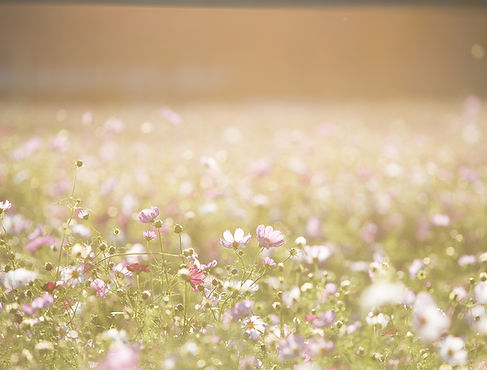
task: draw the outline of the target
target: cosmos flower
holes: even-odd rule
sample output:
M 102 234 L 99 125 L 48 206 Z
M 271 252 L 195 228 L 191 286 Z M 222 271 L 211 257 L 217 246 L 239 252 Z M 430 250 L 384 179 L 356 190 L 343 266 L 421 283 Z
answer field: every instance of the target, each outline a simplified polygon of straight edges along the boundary
M 133 275 L 133 273 L 127 269 L 128 268 L 121 263 L 120 263 L 116 265 L 115 265 L 112 270 L 115 274 L 116 276 L 121 277 L 129 277 Z
M 299 300 L 301 293 L 300 289 L 295 286 L 290 289 L 290 290 L 283 293 L 282 296 L 282 300 L 285 305 L 289 308 Z
M 80 209 L 77 214 L 78 218 L 83 220 L 87 220 L 89 216 L 89 211 L 85 209 Z
M 487 302 L 487 281 L 482 281 L 484 282 L 480 282 L 474 287 L 475 298 L 478 304 L 486 304 Z
M 104 281 L 100 279 L 97 278 L 91 282 L 90 287 L 96 291 L 96 296 L 104 298 L 107 296 L 108 290 L 108 289 Z
M 157 238 L 157 234 L 153 231 L 149 230 L 150 231 L 144 231 L 143 234 L 144 238 L 149 241 Z
M 101 364 L 100 369 L 103 370 L 118 370 L 122 369 L 129 370 L 134 370 L 138 369 L 138 365 L 137 367 L 139 357 L 137 351 L 130 346 L 126 344 L 120 344 L 120 343 L 111 347 L 107 355 Z
M 291 334 L 280 342 L 278 353 L 278 359 L 280 363 L 293 359 L 302 355 L 304 350 L 305 344 L 303 336 L 295 334 Z
M 442 341 L 440 345 L 439 350 L 440 357 L 451 365 L 456 366 L 462 366 L 466 365 L 467 361 L 467 353 L 465 349 L 465 344 L 463 338 L 456 337 L 449 335 Z
M 46 293 L 40 297 L 35 298 L 32 302 L 31 304 L 23 304 L 22 309 L 26 314 L 31 315 L 40 310 L 49 307 L 54 301 L 54 299 L 52 295 L 48 293 Z
M 126 267 L 128 271 L 133 272 L 139 273 L 144 272 L 149 272 L 150 270 L 149 266 L 137 263 L 132 263 L 134 264 L 128 264 Z
M 300 260 L 308 264 L 315 264 L 322 265 L 331 255 L 331 251 L 329 246 L 321 245 L 315 246 L 304 246 L 300 256 Z
M 159 216 L 160 212 L 158 207 L 152 206 L 154 207 L 143 209 L 138 215 L 138 220 L 143 223 L 151 223 L 155 218 Z
M 9 271 L 3 276 L 2 282 L 5 288 L 10 289 L 16 289 L 26 285 L 37 278 L 37 272 L 29 271 L 23 268 Z
M 265 247 L 266 249 L 279 247 L 283 245 L 285 241 L 284 237 L 280 231 L 274 230 L 272 226 L 266 226 L 261 224 L 256 228 L 257 239 L 261 246 Z
M 268 266 L 271 267 L 277 266 L 276 265 L 275 261 L 271 258 L 266 256 L 266 257 L 263 258 L 263 263 Z
M 389 322 L 390 321 L 390 317 L 389 316 L 382 313 L 377 313 L 379 314 L 375 315 L 371 312 L 366 316 L 366 321 L 369 325 L 373 326 L 378 325 L 382 327 L 380 328 L 385 328 Z
M 257 341 L 264 333 L 266 324 L 259 316 L 253 315 L 242 320 L 242 327 L 247 335 L 248 335 L 250 340 Z
M 336 314 L 333 310 L 329 310 L 325 312 L 321 312 L 315 315 L 311 314 L 306 315 L 305 319 L 315 328 L 320 328 L 327 327 L 333 324 L 336 318 Z
M 237 228 L 233 235 L 228 229 L 223 233 L 223 237 L 220 237 L 220 241 L 222 245 L 226 248 L 231 248 L 235 249 L 245 247 L 248 243 L 251 237 L 250 234 L 245 235 L 244 231 L 240 228 Z
M 56 238 L 52 236 L 48 235 L 44 235 L 46 236 L 39 236 L 34 238 L 28 242 L 25 246 L 25 250 L 31 252 L 32 252 L 44 246 L 50 246 L 56 243 Z
M 205 275 L 204 271 L 200 269 L 195 265 L 191 266 L 191 267 L 187 264 L 185 268 L 181 268 L 178 273 L 183 279 L 190 283 L 194 291 L 197 292 L 197 286 L 203 285 L 204 283 Z
M 12 204 L 11 205 L 10 201 L 6 200 L 1 202 L 0 203 L 0 213 L 2 213 L 7 210 L 11 208 Z
M 74 266 L 67 266 L 62 268 L 61 271 L 61 279 L 63 283 L 69 286 L 75 286 L 79 285 L 83 283 L 85 279 L 84 273 L 84 269 L 82 265 L 78 265 Z
M 437 307 L 432 297 L 428 293 L 422 292 L 417 295 L 413 310 L 413 325 L 419 336 L 422 340 L 428 343 L 433 342 L 439 338 L 449 328 L 450 322 L 449 318 Z

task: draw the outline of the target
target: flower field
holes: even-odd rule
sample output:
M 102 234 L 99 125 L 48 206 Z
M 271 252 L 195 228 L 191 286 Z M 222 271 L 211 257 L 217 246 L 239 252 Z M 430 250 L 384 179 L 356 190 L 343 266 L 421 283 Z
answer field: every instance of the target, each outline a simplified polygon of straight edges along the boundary
M 234 104 L 103 106 L 3 104 L 0 109 L 0 368 L 65 369 L 416 369 L 487 369 L 487 312 L 487 146 L 485 140 L 487 116 L 481 99 L 471 96 L 460 102 L 435 104 L 420 102 L 329 104 L 269 101 Z

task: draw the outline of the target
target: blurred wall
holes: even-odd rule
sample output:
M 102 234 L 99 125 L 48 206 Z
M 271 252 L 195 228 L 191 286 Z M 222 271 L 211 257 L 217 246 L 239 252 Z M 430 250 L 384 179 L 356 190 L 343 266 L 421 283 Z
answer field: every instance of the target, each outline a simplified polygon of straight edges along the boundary
M 382 98 L 387 97 L 453 97 L 469 94 L 487 95 L 487 44 L 487 8 L 462 7 L 334 7 L 314 9 L 191 9 L 82 5 L 0 5 L 0 96 L 4 98 L 39 97 L 109 99 L 203 98 L 278 97 Z

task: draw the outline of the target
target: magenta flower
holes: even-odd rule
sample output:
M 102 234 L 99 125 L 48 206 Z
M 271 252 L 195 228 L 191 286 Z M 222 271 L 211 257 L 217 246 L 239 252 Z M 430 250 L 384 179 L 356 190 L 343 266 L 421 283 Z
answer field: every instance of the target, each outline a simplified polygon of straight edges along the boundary
M 158 215 L 159 217 L 160 212 L 158 207 L 153 206 L 153 207 L 141 210 L 138 216 L 138 220 L 143 223 L 151 223 Z
M 220 237 L 220 241 L 225 248 L 231 248 L 235 249 L 245 247 L 251 238 L 250 234 L 245 235 L 244 231 L 240 228 L 237 228 L 233 235 L 228 229 L 223 233 L 223 237 Z
M 194 291 L 197 292 L 196 286 L 203 285 L 204 281 L 205 275 L 204 271 L 198 268 L 197 266 L 193 265 L 189 270 L 190 283 L 193 288 Z
M 267 249 L 279 247 L 283 245 L 285 241 L 284 237 L 280 231 L 274 230 L 272 226 L 259 225 L 256 230 L 257 238 L 260 244 Z

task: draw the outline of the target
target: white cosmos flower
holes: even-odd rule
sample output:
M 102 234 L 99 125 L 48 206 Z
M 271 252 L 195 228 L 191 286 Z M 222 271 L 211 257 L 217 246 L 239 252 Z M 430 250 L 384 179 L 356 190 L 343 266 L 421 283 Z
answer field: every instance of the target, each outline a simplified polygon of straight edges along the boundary
M 294 286 L 288 291 L 283 293 L 282 296 L 282 300 L 285 305 L 289 308 L 299 300 L 301 294 L 301 290 L 298 287 Z
M 244 282 L 235 280 L 227 281 L 225 281 L 223 285 L 224 289 L 229 290 L 234 290 L 239 291 L 243 294 L 248 293 L 252 294 L 259 290 L 259 284 L 254 283 L 254 281 L 249 279 L 250 280 L 245 280 Z
M 390 321 L 390 317 L 389 316 L 382 313 L 375 315 L 371 312 L 370 311 L 366 318 L 366 322 L 370 325 L 372 326 L 379 325 L 383 328 L 385 328 L 389 322 Z
M 322 265 L 331 255 L 331 250 L 330 246 L 324 245 L 316 245 L 314 246 L 305 246 L 303 249 L 299 259 L 308 264 L 315 264 Z
M 23 268 L 9 271 L 4 275 L 3 279 L 3 285 L 8 289 L 15 289 L 26 285 L 37 278 L 37 272 L 29 271 Z
M 403 302 L 406 292 L 405 286 L 401 283 L 377 282 L 368 287 L 362 294 L 360 301 L 361 306 L 364 311 L 371 311 L 382 306 L 386 304 L 400 304 Z
M 246 334 L 248 335 L 250 340 L 257 341 L 264 333 L 266 324 L 259 316 L 253 315 L 245 318 L 242 322 L 242 329 L 244 329 Z
M 220 241 L 225 248 L 231 248 L 235 249 L 245 247 L 251 238 L 250 234 L 245 235 L 244 231 L 240 228 L 237 228 L 233 235 L 228 229 L 223 233 L 223 237 L 220 237 Z
M 426 342 L 433 342 L 439 338 L 449 328 L 450 322 L 449 318 L 437 307 L 432 297 L 428 293 L 422 292 L 417 295 L 413 310 L 413 324 L 420 338 Z
M 466 365 L 467 361 L 467 353 L 464 347 L 464 340 L 458 337 L 455 337 L 450 335 L 443 340 L 440 345 L 439 352 L 441 358 L 446 361 L 451 365 L 456 366 L 462 366 Z

